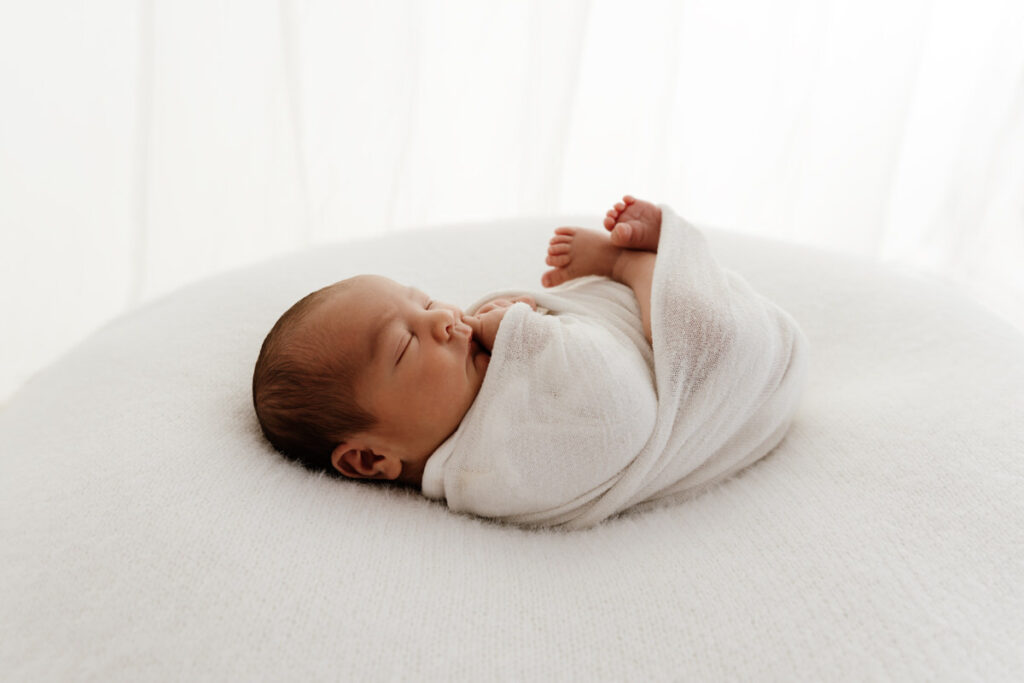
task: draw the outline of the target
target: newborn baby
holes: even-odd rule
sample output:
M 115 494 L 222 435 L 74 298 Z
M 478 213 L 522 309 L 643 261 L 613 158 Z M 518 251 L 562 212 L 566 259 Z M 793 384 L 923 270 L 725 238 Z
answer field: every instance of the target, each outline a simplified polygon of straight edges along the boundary
M 549 245 L 543 284 L 549 293 L 506 292 L 490 295 L 465 311 L 374 274 L 357 276 L 319 290 L 300 300 L 279 319 L 263 343 L 253 376 L 254 406 L 265 436 L 279 451 L 308 467 L 358 479 L 383 480 L 417 487 L 428 497 L 446 500 L 451 509 L 526 525 L 587 527 L 636 504 L 680 493 L 696 493 L 742 469 L 771 450 L 787 430 L 802 386 L 804 338 L 790 317 L 713 261 L 699 232 L 666 208 L 627 196 L 608 211 L 604 224 L 610 234 L 573 227 L 558 227 Z M 664 257 L 663 214 L 671 225 L 668 258 Z

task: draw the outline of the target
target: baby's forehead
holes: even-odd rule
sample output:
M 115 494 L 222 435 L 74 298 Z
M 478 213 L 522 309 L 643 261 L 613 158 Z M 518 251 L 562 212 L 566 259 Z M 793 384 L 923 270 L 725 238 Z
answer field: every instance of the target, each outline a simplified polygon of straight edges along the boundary
M 417 301 L 430 298 L 423 289 L 415 285 L 400 283 L 382 276 L 366 276 L 366 280 L 359 282 L 354 286 L 340 293 L 347 298 L 342 300 L 342 307 L 348 309 L 357 309 L 370 315 L 380 316 L 385 312 L 393 309 L 402 302 Z
M 400 300 L 415 294 L 414 289 L 380 276 L 363 276 L 352 281 L 344 281 L 333 287 L 319 304 L 310 323 L 310 334 L 321 336 L 327 348 L 336 348 L 368 358 L 373 352 L 372 339 L 376 336 L 376 332 Z
M 398 299 L 408 296 L 415 288 L 395 281 L 387 277 L 376 275 L 365 275 L 352 278 L 335 285 L 337 296 L 341 298 L 344 306 L 350 307 L 357 306 L 364 308 L 379 310 L 391 304 Z

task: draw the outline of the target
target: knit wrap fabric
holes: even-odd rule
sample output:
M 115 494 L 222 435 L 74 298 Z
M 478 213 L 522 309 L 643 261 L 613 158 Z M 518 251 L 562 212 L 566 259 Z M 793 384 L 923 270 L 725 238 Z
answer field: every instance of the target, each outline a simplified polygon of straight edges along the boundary
M 446 500 L 451 510 L 528 526 L 559 526 L 571 529 L 587 528 L 638 504 L 672 496 L 684 498 L 702 492 L 762 458 L 780 442 L 791 424 L 807 379 L 808 342 L 792 317 L 715 260 L 701 232 L 662 204 L 662 228 L 651 293 L 652 344 L 646 342 L 637 301 L 628 287 L 600 277 L 585 278 L 542 292 L 494 291 L 468 307 L 468 313 L 495 297 L 528 293 L 549 313 L 543 314 L 520 302 L 509 308 L 498 331 L 483 387 L 457 430 L 430 456 L 425 469 L 422 490 L 427 497 Z

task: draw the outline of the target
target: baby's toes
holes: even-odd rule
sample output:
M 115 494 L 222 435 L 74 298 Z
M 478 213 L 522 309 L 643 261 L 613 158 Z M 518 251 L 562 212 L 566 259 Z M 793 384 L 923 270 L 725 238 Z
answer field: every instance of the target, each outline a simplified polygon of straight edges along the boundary
M 618 223 L 613 229 L 610 237 L 613 244 L 620 247 L 627 247 L 631 246 L 634 240 L 636 231 L 629 223 Z
M 568 264 L 571 260 L 571 245 L 567 243 L 556 243 L 548 247 L 548 255 L 545 262 L 549 265 L 557 267 L 562 267 Z
M 574 237 L 578 229 L 574 227 L 564 226 L 563 227 L 559 227 L 554 230 L 555 235 Z
M 548 271 L 542 275 L 542 285 L 546 287 L 551 287 L 556 286 L 568 280 L 570 278 L 564 268 L 555 268 L 555 269 Z
M 572 259 L 571 254 L 549 254 L 545 260 L 545 264 L 558 268 L 564 267 L 570 263 Z

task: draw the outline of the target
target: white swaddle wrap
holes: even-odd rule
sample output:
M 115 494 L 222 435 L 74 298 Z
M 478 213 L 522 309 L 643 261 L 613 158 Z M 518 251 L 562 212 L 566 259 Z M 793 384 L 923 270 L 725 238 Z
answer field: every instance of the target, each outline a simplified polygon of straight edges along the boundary
M 519 302 L 508 309 L 499 328 L 483 386 L 457 430 L 428 458 L 421 485 L 424 496 L 446 500 L 450 509 L 529 526 L 589 527 L 633 505 L 667 496 L 699 492 L 760 459 L 779 443 L 790 424 L 805 383 L 808 342 L 790 315 L 752 289 L 741 276 L 723 269 L 712 257 L 702 233 L 662 204 L 662 227 L 651 292 L 652 345 L 644 337 L 639 307 L 631 289 L 602 277 L 581 278 L 543 292 L 506 291 L 490 293 L 467 308 L 467 314 L 498 296 L 529 294 L 550 314 L 535 311 Z

